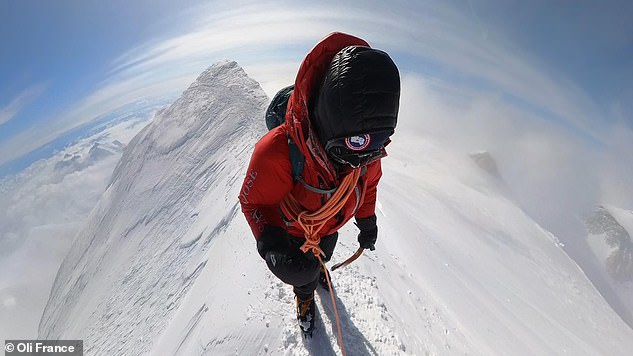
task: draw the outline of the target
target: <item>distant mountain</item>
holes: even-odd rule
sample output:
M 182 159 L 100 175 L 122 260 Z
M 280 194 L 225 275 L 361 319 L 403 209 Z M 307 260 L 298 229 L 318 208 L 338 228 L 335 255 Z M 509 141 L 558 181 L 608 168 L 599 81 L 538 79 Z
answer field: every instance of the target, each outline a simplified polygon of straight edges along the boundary
M 103 159 L 122 152 L 124 145 L 120 142 L 115 140 L 111 142 L 100 142 L 98 137 L 92 144 L 92 146 L 86 151 L 79 146 L 78 151 L 84 151 L 82 152 L 73 152 L 75 153 L 68 152 L 64 154 L 64 159 L 59 161 L 55 166 L 55 169 L 59 171 L 64 170 L 66 173 L 75 171 L 79 171 L 88 167 Z
M 597 235 L 602 238 L 610 251 L 604 261 L 608 273 L 616 282 L 633 282 L 633 244 L 630 233 L 622 224 L 633 223 L 633 212 L 627 211 L 613 207 L 608 207 L 600 206 L 587 221 L 587 228 L 590 235 Z M 618 218 L 624 222 L 618 222 Z M 596 239 L 596 236 L 591 237 Z
M 208 68 L 170 107 L 159 112 L 151 123 L 130 142 L 115 170 L 109 186 L 59 270 L 38 330 L 41 339 L 83 339 L 87 355 L 316 355 L 337 354 L 333 307 L 329 294 L 320 288 L 317 297 L 317 331 L 312 339 L 303 339 L 296 325 L 292 290 L 271 275 L 256 251 L 254 239 L 236 201 L 255 142 L 266 133 L 263 116 L 268 100 L 261 88 L 235 62 L 225 61 Z M 499 183 L 461 154 L 404 131 L 389 147 L 389 157 L 384 161 L 377 205 L 379 235 L 376 251 L 366 253 L 353 264 L 332 273 L 345 346 L 348 355 L 628 355 L 633 348 L 633 331 L 622 321 L 577 266 L 560 247 L 558 240 L 502 194 Z M 340 261 L 357 250 L 356 228 L 350 223 L 341 229 L 334 261 Z
M 633 328 L 633 243 L 631 239 L 633 231 L 633 212 L 612 206 L 605 205 L 597 207 L 593 214 L 587 219 L 586 224 L 588 234 L 587 242 L 604 276 L 601 281 L 602 287 L 601 289 L 607 299 L 629 325 Z
M 497 164 L 491 153 L 487 151 L 477 151 L 470 153 L 470 156 L 477 165 L 485 171 L 494 177 L 501 179 L 501 176 L 498 170 Z

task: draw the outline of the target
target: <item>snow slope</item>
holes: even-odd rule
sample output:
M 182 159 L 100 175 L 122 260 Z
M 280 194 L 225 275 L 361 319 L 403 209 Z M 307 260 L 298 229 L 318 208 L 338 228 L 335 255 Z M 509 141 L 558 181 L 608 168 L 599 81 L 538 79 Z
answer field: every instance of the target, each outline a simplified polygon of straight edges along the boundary
M 60 269 L 40 325 L 40 338 L 82 338 L 88 355 L 265 355 L 339 355 L 333 323 L 333 308 L 325 291 L 318 292 L 318 330 L 312 339 L 304 340 L 296 329 L 291 289 L 274 278 L 258 255 L 250 232 L 236 200 L 253 145 L 265 130 L 263 114 L 268 99 L 255 81 L 251 80 L 235 62 L 221 62 L 206 70 L 173 105 L 164 111 L 129 144 L 113 176 L 112 182 Z M 478 166 L 467 154 L 455 153 L 419 133 L 398 133 L 389 147 L 391 155 L 385 161 L 378 202 L 380 233 L 376 250 L 332 274 L 347 355 L 626 355 L 633 347 L 633 332 L 611 309 L 572 260 L 565 255 L 554 236 L 542 229 L 502 194 L 496 179 Z M 347 258 L 357 247 L 355 226 L 344 226 L 333 262 Z

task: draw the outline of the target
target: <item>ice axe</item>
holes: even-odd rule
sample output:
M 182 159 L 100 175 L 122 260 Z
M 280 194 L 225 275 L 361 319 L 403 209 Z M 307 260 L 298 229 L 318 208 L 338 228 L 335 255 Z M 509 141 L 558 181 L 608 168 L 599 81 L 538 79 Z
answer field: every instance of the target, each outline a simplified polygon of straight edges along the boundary
M 342 267 L 346 266 L 350 264 L 362 255 L 364 249 L 363 247 L 359 247 L 357 251 L 350 257 L 346 260 L 342 262 L 336 264 L 331 267 L 331 271 L 333 271 L 341 267 Z

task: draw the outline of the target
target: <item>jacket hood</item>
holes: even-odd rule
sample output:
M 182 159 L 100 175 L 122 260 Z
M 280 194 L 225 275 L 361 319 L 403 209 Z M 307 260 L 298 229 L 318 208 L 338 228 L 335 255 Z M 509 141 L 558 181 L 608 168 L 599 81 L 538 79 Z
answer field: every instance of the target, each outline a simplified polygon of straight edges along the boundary
M 334 56 L 342 49 L 348 46 L 361 46 L 370 47 L 367 42 L 357 37 L 339 32 L 333 32 L 323 39 L 307 54 L 300 67 L 295 82 L 295 86 L 288 102 L 285 122 L 286 128 L 290 136 L 297 145 L 305 157 L 307 166 L 317 170 L 324 179 L 333 184 L 337 184 L 336 170 L 328 158 L 318 136 L 316 130 L 310 121 L 309 114 L 310 99 L 316 97 L 319 88 Z
M 339 51 L 332 59 L 311 109 L 311 119 L 317 131 L 321 143 L 324 147 L 331 139 L 370 135 L 374 133 L 388 133 L 387 137 L 395 131 L 399 106 L 400 86 L 400 79 L 398 69 L 388 54 L 383 51 L 364 46 L 348 46 Z

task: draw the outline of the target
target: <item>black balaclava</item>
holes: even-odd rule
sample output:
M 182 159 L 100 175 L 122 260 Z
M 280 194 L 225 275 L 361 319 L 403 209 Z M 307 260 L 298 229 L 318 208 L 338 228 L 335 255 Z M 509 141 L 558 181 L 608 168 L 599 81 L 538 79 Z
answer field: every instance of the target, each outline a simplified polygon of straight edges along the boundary
M 337 53 L 332 60 L 315 100 L 311 106 L 312 121 L 317 131 L 321 144 L 325 147 L 330 140 L 334 139 L 382 132 L 382 137 L 391 135 L 396 126 L 399 106 L 400 80 L 398 69 L 387 53 L 383 51 L 362 46 L 348 46 Z

